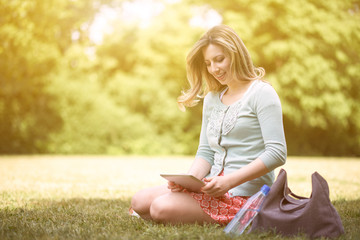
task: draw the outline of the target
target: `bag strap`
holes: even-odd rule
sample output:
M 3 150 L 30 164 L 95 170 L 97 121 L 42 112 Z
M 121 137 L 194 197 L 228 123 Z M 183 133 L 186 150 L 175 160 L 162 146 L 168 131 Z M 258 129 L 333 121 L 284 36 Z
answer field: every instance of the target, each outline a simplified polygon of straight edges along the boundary
M 304 197 L 294 194 L 288 186 L 287 181 L 287 175 L 285 170 L 281 169 L 280 173 L 281 172 L 285 172 L 282 174 L 285 174 L 285 180 L 283 184 L 284 184 L 283 195 L 282 200 L 281 198 L 279 207 L 282 211 L 287 212 L 295 211 L 297 210 L 305 207 L 309 200 L 309 198 Z M 285 207 L 286 203 L 287 202 L 292 203 L 293 206 L 291 208 Z M 303 202 L 301 202 L 301 200 L 306 200 Z
M 305 207 L 308 203 L 309 202 L 309 198 L 299 196 L 295 194 L 290 191 L 291 192 L 287 195 L 286 195 L 281 199 L 280 204 L 279 206 L 282 211 L 287 212 L 295 211 Z M 286 202 L 288 202 L 292 203 L 292 207 L 290 208 L 284 206 L 286 206 Z M 302 202 L 300 201 L 305 200 Z M 295 198 L 292 198 L 293 197 Z M 296 198 L 298 199 L 295 199 Z
M 288 197 L 290 195 L 291 196 L 298 199 L 308 199 L 308 198 L 301 196 L 297 195 L 294 193 L 289 189 Z
M 312 175 L 312 193 L 310 197 L 310 198 L 299 196 L 293 193 L 287 185 L 287 181 L 285 182 L 284 189 L 284 197 L 281 199 L 280 204 L 280 209 L 285 212 L 289 212 L 298 210 L 305 207 L 313 196 L 323 196 L 329 199 L 329 189 L 328 185 L 326 181 L 318 172 L 314 172 Z M 292 204 L 291 208 L 285 206 L 287 202 Z
M 304 208 L 307 204 L 309 202 L 303 202 L 305 203 L 295 205 L 295 207 L 290 208 L 286 208 L 285 205 L 284 201 L 288 199 L 284 198 L 280 201 L 280 207 L 281 211 L 286 212 L 290 212 L 298 210 Z

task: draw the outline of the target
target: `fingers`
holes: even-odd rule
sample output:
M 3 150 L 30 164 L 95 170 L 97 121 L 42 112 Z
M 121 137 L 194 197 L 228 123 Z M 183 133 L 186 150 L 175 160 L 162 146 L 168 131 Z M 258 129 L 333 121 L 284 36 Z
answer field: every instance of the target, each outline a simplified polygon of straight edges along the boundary
M 168 189 L 169 189 L 173 192 L 180 192 L 184 190 L 184 189 L 183 187 L 179 185 L 174 183 L 174 182 L 169 181 L 168 184 Z
M 218 196 L 220 194 L 221 190 L 213 186 L 211 187 L 210 185 L 208 188 L 208 185 L 205 189 L 205 186 L 202 190 L 202 192 L 211 196 Z
M 213 179 L 207 178 L 209 179 L 204 179 L 205 184 L 206 183 L 204 187 L 203 186 L 201 190 L 204 192 L 211 190 L 213 187 L 213 186 L 215 183 L 211 181 Z
M 206 185 L 204 187 L 203 186 L 201 190 L 203 191 L 207 191 L 213 187 L 214 183 L 212 180 L 215 178 L 213 177 L 209 177 L 211 178 L 204 178 L 203 181 Z
M 206 185 L 200 190 L 204 193 L 211 196 L 215 197 L 219 197 L 225 194 L 227 191 L 222 185 L 220 181 L 215 177 L 210 178 L 204 179 L 204 182 L 206 182 Z
M 210 182 L 216 177 L 211 177 L 207 178 L 204 178 L 203 181 L 206 182 Z

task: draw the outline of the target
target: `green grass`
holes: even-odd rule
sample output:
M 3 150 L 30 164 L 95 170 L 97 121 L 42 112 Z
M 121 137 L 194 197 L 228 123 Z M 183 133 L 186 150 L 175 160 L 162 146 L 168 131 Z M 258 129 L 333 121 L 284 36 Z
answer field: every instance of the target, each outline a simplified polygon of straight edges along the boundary
M 138 189 L 166 183 L 158 174 L 162 172 L 185 172 L 191 163 L 192 158 L 184 157 L 151 157 L 105 157 L 87 156 L 72 157 L 28 156 L 10 157 L 2 156 L 0 160 L 0 239 L 233 239 L 222 232 L 223 228 L 216 225 L 189 225 L 167 226 L 129 217 L 127 213 L 131 197 Z M 309 196 L 311 192 L 311 174 L 317 170 L 328 182 L 330 189 L 330 198 L 337 209 L 342 219 L 346 234 L 338 239 L 360 239 L 360 160 L 345 158 L 300 158 L 290 157 L 284 168 L 288 171 L 289 185 L 293 192 L 303 196 Z M 237 239 L 287 239 L 271 233 L 242 235 Z M 303 235 L 291 239 L 306 239 Z

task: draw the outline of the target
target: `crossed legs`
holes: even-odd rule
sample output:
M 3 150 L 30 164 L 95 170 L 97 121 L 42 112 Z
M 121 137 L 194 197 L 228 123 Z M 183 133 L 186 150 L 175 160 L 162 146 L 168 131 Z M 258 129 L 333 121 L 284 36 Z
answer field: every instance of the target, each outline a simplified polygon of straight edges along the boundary
M 197 223 L 201 224 L 206 223 L 215 223 L 215 221 L 207 214 L 202 210 L 197 201 L 188 194 L 183 192 L 171 192 L 166 185 L 161 186 L 145 189 L 140 191 L 133 196 L 131 203 L 132 208 L 143 218 L 153 220 L 160 223 L 168 223 L 172 224 L 185 223 Z

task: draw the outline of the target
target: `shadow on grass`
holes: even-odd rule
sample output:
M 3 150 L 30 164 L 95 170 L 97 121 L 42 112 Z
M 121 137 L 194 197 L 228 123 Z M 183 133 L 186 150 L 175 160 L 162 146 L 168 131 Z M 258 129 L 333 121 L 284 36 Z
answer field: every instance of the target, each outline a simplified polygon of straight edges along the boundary
M 204 225 L 206 226 L 192 225 L 166 226 L 135 218 L 129 217 L 127 211 L 130 203 L 130 199 L 69 199 L 56 201 L 40 199 L 42 200 L 31 200 L 23 208 L 17 208 L 9 206 L 0 210 L 0 239 L 233 239 L 223 233 L 223 228 L 216 225 Z M 342 219 L 347 234 L 338 239 L 359 239 L 360 235 L 359 224 L 360 226 L 360 199 L 353 201 L 338 201 L 334 203 Z M 242 239 L 287 239 L 270 233 L 263 233 L 259 234 L 245 234 L 240 237 Z M 305 239 L 302 235 L 291 239 Z

